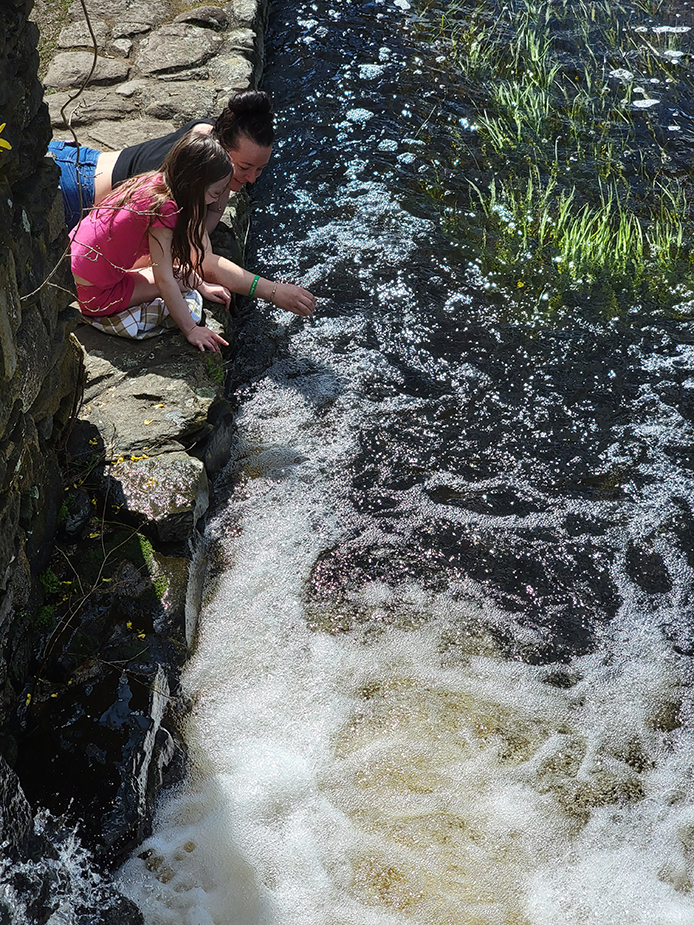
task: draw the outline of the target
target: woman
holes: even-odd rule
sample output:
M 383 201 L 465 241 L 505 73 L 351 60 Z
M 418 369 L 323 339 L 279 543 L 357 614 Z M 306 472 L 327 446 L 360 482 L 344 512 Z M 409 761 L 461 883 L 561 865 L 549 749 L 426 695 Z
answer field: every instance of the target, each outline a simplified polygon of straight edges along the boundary
M 173 146 L 190 131 L 216 138 L 229 155 L 233 166 L 233 174 L 227 187 L 215 202 L 208 206 L 206 219 L 205 254 L 202 266 L 206 279 L 241 295 L 253 295 L 266 299 L 281 308 L 305 316 L 311 316 L 315 307 L 315 297 L 302 287 L 258 277 L 212 251 L 208 235 L 218 224 L 231 192 L 239 192 L 246 183 L 255 183 L 271 157 L 274 132 L 272 105 L 268 95 L 261 91 L 246 91 L 234 95 L 216 120 L 203 119 L 193 120 L 172 133 L 116 152 L 102 152 L 61 142 L 51 142 L 48 148 L 61 170 L 60 186 L 63 197 L 68 228 L 72 228 L 92 205 L 98 204 L 125 180 L 138 174 L 158 169 Z

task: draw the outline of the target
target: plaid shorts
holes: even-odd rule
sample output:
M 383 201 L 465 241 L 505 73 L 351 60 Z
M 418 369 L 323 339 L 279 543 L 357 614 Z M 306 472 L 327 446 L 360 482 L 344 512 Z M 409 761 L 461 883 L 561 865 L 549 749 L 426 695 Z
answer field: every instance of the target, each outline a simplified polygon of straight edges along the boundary
M 173 329 L 179 329 L 176 323 L 171 317 L 163 299 L 158 298 L 150 302 L 131 307 L 117 314 L 99 317 L 82 314 L 82 320 L 107 334 L 139 340 L 153 337 Z M 189 290 L 183 294 L 193 320 L 198 323 L 202 320 L 203 306 L 202 296 L 195 290 Z

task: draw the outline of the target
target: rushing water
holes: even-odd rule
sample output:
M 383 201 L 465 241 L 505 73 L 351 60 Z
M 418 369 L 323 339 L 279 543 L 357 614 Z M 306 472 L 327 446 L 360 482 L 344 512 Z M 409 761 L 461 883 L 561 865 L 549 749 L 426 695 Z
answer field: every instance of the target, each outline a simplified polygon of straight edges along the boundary
M 314 324 L 261 308 L 244 324 L 235 368 L 238 434 L 226 479 L 228 497 L 208 527 L 210 546 L 219 550 L 184 688 L 195 704 L 186 732 L 191 752 L 190 779 L 162 801 L 153 836 L 122 869 L 118 882 L 144 911 L 148 925 L 403 925 L 605 925 L 694 923 L 694 703 L 692 697 L 694 534 L 694 324 L 601 322 L 584 315 L 572 325 L 520 324 L 441 232 L 435 210 L 420 190 L 436 172 L 435 156 L 422 145 L 423 127 L 449 85 L 408 41 L 409 2 L 320 0 L 273 11 L 266 81 L 280 112 L 280 140 L 270 176 L 258 184 L 253 264 L 305 281 L 321 299 Z

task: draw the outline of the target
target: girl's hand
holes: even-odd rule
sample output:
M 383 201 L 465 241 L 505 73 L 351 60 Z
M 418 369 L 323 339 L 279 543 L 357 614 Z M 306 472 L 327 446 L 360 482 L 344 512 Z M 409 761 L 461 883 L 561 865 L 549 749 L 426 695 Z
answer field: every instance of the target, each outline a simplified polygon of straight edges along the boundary
M 305 317 L 312 317 L 315 309 L 316 299 L 309 291 L 299 286 L 287 283 L 278 283 L 276 291 L 271 301 L 278 307 Z
M 200 281 L 195 287 L 203 297 L 211 301 L 219 303 L 224 305 L 224 310 L 228 312 L 230 305 L 231 297 L 230 290 L 220 284 L 210 283 Z
M 185 336 L 189 343 L 197 347 L 202 351 L 208 349 L 214 352 L 221 353 L 220 345 L 228 346 L 228 342 L 210 329 L 205 326 L 201 326 L 195 325 Z

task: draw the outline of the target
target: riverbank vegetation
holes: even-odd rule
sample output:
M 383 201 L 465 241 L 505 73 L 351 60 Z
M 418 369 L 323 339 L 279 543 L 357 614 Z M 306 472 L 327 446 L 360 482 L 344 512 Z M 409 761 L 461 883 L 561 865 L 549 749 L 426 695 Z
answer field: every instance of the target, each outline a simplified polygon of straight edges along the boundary
M 456 2 L 424 8 L 420 22 L 435 35 L 437 53 L 457 82 L 454 104 L 465 115 L 451 121 L 449 164 L 437 163 L 437 179 L 427 190 L 438 201 L 445 226 L 492 289 L 498 289 L 526 311 L 545 314 L 585 305 L 611 316 L 632 312 L 686 317 L 694 312 L 694 262 L 690 256 L 692 183 L 690 148 L 693 96 L 689 73 L 691 30 L 660 2 L 617 3 L 610 0 L 515 0 L 505 4 Z

